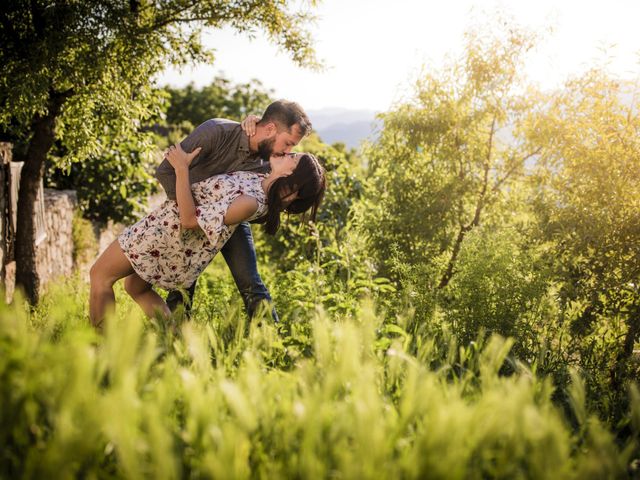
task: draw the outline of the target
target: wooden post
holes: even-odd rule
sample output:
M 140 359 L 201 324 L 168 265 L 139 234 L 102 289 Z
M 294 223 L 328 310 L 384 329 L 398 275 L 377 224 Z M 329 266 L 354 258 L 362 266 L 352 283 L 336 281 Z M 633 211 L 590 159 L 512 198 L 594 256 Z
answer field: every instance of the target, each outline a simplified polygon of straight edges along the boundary
M 9 256 L 9 244 L 11 241 L 11 236 L 13 231 L 10 207 L 11 200 L 10 177 L 10 164 L 12 157 L 12 144 L 5 142 L 0 142 L 0 287 L 6 291 L 7 287 L 6 275 L 7 273 L 6 265 L 12 260 Z

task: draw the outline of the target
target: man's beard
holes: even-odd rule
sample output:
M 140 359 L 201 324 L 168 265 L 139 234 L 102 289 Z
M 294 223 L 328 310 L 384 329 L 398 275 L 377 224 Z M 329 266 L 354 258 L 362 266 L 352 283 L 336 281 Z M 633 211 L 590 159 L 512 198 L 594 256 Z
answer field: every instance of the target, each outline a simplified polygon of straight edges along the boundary
M 266 139 L 261 141 L 258 145 L 258 156 L 265 160 L 265 161 L 269 161 L 270 158 L 273 153 L 273 147 L 275 143 L 275 138 L 270 139 Z

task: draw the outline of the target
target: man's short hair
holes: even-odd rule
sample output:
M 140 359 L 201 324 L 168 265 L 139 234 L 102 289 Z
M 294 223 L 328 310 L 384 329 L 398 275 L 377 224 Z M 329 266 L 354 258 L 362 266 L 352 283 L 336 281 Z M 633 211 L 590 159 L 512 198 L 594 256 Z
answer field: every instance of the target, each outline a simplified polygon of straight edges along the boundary
M 280 128 L 286 128 L 289 132 L 294 125 L 298 125 L 303 137 L 307 135 L 311 132 L 312 128 L 311 122 L 302 108 L 298 103 L 285 100 L 277 100 L 269 105 L 266 109 L 259 123 L 266 124 L 264 123 L 273 122 Z

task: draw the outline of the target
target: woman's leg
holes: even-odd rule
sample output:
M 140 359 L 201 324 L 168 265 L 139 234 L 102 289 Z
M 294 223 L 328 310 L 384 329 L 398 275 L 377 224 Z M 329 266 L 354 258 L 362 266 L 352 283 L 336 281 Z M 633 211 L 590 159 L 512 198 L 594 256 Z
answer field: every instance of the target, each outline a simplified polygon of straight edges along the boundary
M 100 256 L 91 268 L 90 273 L 90 316 L 91 322 L 95 328 L 101 329 L 106 313 L 114 310 L 115 298 L 113 290 L 113 286 L 116 281 L 133 273 L 133 268 L 122 250 L 116 239 Z
M 159 313 L 162 317 L 167 318 L 171 315 L 171 311 L 163 299 L 152 289 L 152 285 L 146 282 L 135 273 L 125 277 L 124 287 L 127 292 L 142 309 L 147 316 L 152 317 Z

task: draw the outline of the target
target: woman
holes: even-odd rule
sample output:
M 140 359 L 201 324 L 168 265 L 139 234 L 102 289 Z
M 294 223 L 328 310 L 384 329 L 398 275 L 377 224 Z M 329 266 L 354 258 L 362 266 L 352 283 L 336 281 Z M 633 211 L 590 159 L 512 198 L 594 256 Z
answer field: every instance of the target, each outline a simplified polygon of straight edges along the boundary
M 115 302 L 113 283 L 125 277 L 125 289 L 149 317 L 158 314 L 168 318 L 170 311 L 164 300 L 151 288 L 155 285 L 168 289 L 173 289 L 190 286 L 222 247 L 240 222 L 265 217 L 265 228 L 268 233 L 274 234 L 280 225 L 280 212 L 303 213 L 311 209 L 310 218 L 314 219 L 325 190 L 324 170 L 311 154 L 290 154 L 270 159 L 271 171 L 269 175 L 240 171 L 211 177 L 203 181 L 189 185 L 189 165 L 199 152 L 199 147 L 187 155 L 178 144 L 170 148 L 166 156 L 176 172 L 176 201 L 166 200 L 160 207 L 125 230 L 101 255 L 91 269 L 90 314 L 92 324 L 99 329 L 108 310 L 112 310 Z

